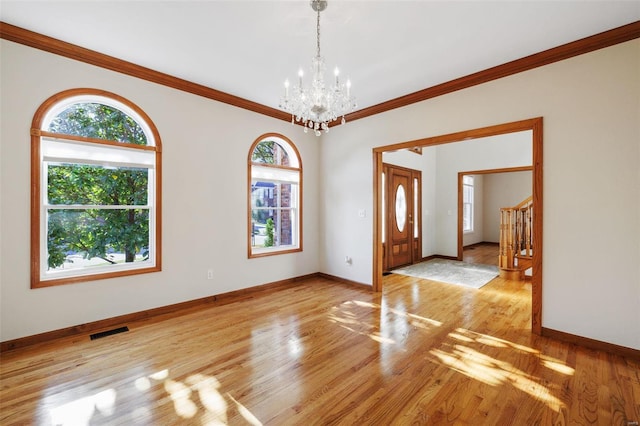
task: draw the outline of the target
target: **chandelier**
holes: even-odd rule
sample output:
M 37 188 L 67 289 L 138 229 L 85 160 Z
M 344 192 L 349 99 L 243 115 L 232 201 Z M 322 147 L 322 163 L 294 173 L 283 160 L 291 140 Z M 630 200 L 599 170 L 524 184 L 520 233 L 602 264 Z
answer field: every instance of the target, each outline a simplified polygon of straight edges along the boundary
M 324 81 L 325 63 L 320 51 L 320 12 L 327 8 L 327 0 L 311 0 L 310 4 L 313 10 L 317 12 L 317 46 L 316 55 L 312 60 L 312 80 L 310 84 L 304 86 L 303 81 L 304 72 L 301 68 L 298 73 L 298 84 L 293 86 L 290 91 L 290 84 L 287 79 L 284 84 L 285 90 L 279 107 L 292 114 L 291 123 L 297 122 L 304 126 L 304 131 L 313 130 L 316 136 L 320 136 L 322 131 L 329 132 L 329 123 L 334 121 L 341 117 L 341 124 L 345 123 L 344 115 L 355 110 L 357 105 L 355 99 L 350 93 L 351 83 L 348 79 L 345 84 L 340 81 L 338 68 L 334 68 L 334 81 L 328 86 Z

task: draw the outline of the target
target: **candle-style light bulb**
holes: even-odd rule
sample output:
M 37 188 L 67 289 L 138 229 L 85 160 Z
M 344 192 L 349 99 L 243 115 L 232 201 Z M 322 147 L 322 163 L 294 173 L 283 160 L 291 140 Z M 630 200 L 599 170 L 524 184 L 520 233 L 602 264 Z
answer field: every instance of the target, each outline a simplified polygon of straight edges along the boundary
M 288 97 L 288 92 L 290 83 L 289 82 L 287 78 L 284 83 L 285 89 L 285 97 Z
M 350 92 L 351 82 L 349 78 L 346 83 L 347 92 L 347 96 L 350 96 Z
M 298 72 L 299 82 L 299 87 L 302 88 L 302 80 L 304 73 L 303 69 L 301 67 Z
M 336 88 L 339 84 L 339 71 L 338 67 L 335 67 L 334 72 L 335 78 L 335 80 Z

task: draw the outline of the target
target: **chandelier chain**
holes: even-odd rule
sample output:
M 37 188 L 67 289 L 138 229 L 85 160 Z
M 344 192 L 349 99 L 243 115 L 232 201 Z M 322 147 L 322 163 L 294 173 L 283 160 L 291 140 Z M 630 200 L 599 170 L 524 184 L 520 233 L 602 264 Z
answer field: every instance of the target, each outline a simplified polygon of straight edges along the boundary
M 317 57 L 319 57 L 321 56 L 320 45 L 320 10 L 318 7 L 317 14 Z

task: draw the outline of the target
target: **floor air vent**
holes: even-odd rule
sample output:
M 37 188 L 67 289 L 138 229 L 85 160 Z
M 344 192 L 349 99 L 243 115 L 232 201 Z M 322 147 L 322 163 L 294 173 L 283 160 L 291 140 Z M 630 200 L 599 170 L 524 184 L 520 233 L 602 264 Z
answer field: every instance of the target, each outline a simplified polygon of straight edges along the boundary
M 111 335 L 129 331 L 128 327 L 124 326 L 125 327 L 121 327 L 110 330 L 105 331 L 93 334 L 90 335 L 90 339 L 93 340 L 109 336 Z

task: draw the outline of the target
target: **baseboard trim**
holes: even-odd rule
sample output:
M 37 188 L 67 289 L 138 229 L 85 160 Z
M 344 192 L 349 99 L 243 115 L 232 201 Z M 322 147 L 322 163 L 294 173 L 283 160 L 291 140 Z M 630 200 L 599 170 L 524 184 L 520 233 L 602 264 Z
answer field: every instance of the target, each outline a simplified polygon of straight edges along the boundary
M 427 256 L 422 258 L 422 262 L 431 260 L 436 259 L 454 260 L 454 261 L 459 259 L 455 256 L 449 256 L 436 254 L 434 255 Z
M 548 328 L 542 327 L 542 336 L 551 338 L 591 349 L 607 352 L 612 354 L 637 360 L 640 360 L 640 350 L 614 344 L 584 337 Z
M 371 291 L 373 286 L 366 284 L 362 283 L 331 275 L 326 273 L 318 272 L 317 275 L 318 277 L 328 279 L 339 283 L 343 283 L 352 286 L 364 289 Z
M 473 248 L 473 247 L 486 245 L 499 246 L 499 243 L 497 242 L 491 242 L 484 241 L 476 243 L 475 243 L 464 246 L 463 245 L 463 249 Z
M 222 305 L 253 298 L 263 293 L 274 290 L 313 278 L 322 277 L 331 279 L 330 276 L 318 273 L 310 274 L 251 287 L 234 291 L 183 302 L 132 313 L 78 325 L 6 341 L 0 343 L 0 352 L 5 352 L 52 341 L 57 339 L 95 333 L 106 329 L 123 326 L 129 323 L 152 319 L 162 316 L 178 316 L 185 313 L 189 310 L 209 305 Z

